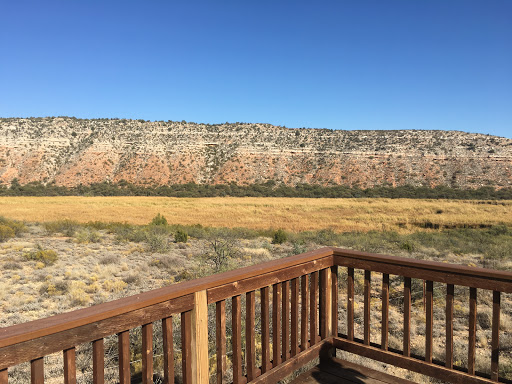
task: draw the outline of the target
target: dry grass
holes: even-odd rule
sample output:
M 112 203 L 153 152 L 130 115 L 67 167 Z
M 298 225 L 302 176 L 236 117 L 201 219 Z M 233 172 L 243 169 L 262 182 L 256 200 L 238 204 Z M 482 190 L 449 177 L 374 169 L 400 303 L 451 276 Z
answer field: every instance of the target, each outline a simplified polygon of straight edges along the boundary
M 340 232 L 347 231 L 396 230 L 402 232 L 410 232 L 425 223 L 433 223 L 442 226 L 464 226 L 475 227 L 504 223 L 512 226 L 512 201 L 501 201 L 496 204 L 476 201 L 399 199 L 335 199 L 279 198 L 243 198 L 227 197 L 205 198 L 115 197 L 0 197 L 0 211 L 3 216 L 13 219 L 44 222 L 69 218 L 81 222 L 93 221 L 116 222 L 127 222 L 133 224 L 147 224 L 156 214 L 161 213 L 168 219 L 169 223 L 186 225 L 201 224 L 205 226 L 226 227 L 245 227 L 255 229 L 282 228 L 291 231 L 317 230 L 327 228 Z

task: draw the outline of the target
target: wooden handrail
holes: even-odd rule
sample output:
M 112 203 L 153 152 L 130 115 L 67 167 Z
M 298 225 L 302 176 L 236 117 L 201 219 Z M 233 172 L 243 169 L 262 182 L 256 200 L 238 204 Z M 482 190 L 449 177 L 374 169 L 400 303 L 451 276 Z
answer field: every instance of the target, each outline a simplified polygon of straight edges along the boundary
M 173 353 L 172 316 L 181 313 L 182 357 L 184 383 L 208 382 L 207 304 L 216 304 L 217 382 L 221 383 L 226 367 L 226 301 L 232 302 L 233 379 L 235 383 L 266 382 L 282 378 L 315 357 L 328 358 L 336 347 L 413 370 L 426 369 L 431 376 L 441 377 L 446 373 L 455 381 L 469 379 L 476 384 L 492 382 L 474 374 L 475 338 L 477 307 L 477 288 L 493 290 L 493 305 L 491 380 L 498 381 L 500 292 L 512 293 L 512 273 L 383 255 L 327 247 L 314 251 L 186 282 L 64 314 L 0 329 L 0 384 L 7 384 L 7 368 L 22 362 L 31 361 L 33 384 L 44 377 L 43 356 L 63 350 L 65 383 L 72 383 L 75 376 L 75 345 L 93 341 L 94 382 L 102 382 L 103 372 L 104 337 L 117 334 L 119 341 L 119 373 L 121 382 L 129 382 L 129 330 L 142 325 L 142 370 L 144 383 L 152 383 L 152 323 L 162 320 L 165 375 L 168 383 L 174 374 Z M 453 369 L 453 285 L 470 287 L 469 352 L 467 374 Z M 411 278 L 426 281 L 426 321 L 425 354 L 422 360 L 412 356 L 410 349 L 411 293 Z M 398 353 L 388 350 L 389 275 L 404 277 L 404 326 L 403 351 Z M 433 281 L 447 284 L 446 305 L 446 362 L 443 366 L 432 362 Z M 371 341 L 371 286 L 372 272 L 382 273 L 382 345 L 376 348 Z M 364 340 L 354 338 L 354 269 L 364 270 Z M 347 267 L 347 339 L 338 336 L 338 267 Z M 261 307 L 262 340 L 261 367 L 256 366 L 254 329 L 257 301 Z M 246 323 L 245 375 L 242 370 L 242 320 Z M 241 300 L 241 295 L 246 295 L 245 306 Z M 272 320 L 268 315 L 272 306 Z
M 299 265 L 325 257 L 332 256 L 332 248 L 323 248 L 317 250 L 252 266 L 226 272 L 161 288 L 136 295 L 49 317 L 8 327 L 0 328 L 0 348 L 44 336 L 96 322 L 164 302 L 200 291 L 235 283 L 247 279 Z

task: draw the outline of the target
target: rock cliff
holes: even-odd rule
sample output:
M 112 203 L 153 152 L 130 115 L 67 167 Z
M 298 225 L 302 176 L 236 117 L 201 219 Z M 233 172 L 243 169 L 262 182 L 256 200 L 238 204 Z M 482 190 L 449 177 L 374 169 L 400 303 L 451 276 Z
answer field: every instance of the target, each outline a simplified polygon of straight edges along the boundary
M 21 184 L 37 181 L 65 186 L 85 185 L 104 181 L 117 182 L 122 180 L 139 185 L 160 185 L 192 182 L 199 183 L 224 183 L 251 184 L 273 180 L 287 184 L 312 183 L 325 185 L 340 184 L 351 186 L 368 187 L 380 185 L 396 186 L 401 185 L 430 186 L 445 185 L 463 188 L 476 188 L 481 186 L 512 187 L 512 139 L 453 131 L 430 131 L 408 130 L 384 131 L 351 131 L 316 129 L 292 129 L 264 124 L 233 123 L 211 125 L 187 122 L 104 119 L 87 120 L 65 117 L 52 118 L 0 118 L 0 184 L 10 184 L 15 177 Z

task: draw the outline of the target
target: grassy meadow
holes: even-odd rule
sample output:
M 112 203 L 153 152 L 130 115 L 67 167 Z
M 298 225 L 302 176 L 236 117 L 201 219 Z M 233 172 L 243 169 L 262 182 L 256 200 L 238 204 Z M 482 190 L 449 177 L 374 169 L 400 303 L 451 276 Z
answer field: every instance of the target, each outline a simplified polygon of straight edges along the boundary
M 203 198 L 136 197 L 72 197 L 0 197 L 0 215 L 12 219 L 27 221 L 45 222 L 66 219 L 84 223 L 92 221 L 111 222 L 124 222 L 137 225 L 147 224 L 156 215 L 161 212 L 171 224 L 192 225 L 199 224 L 209 227 L 240 227 L 254 229 L 282 228 L 294 232 L 330 229 L 336 232 L 359 231 L 389 231 L 410 232 L 422 228 L 481 228 L 499 224 L 512 225 L 512 201 L 489 202 L 473 200 L 432 200 L 410 199 L 364 199 L 252 198 L 223 197 Z

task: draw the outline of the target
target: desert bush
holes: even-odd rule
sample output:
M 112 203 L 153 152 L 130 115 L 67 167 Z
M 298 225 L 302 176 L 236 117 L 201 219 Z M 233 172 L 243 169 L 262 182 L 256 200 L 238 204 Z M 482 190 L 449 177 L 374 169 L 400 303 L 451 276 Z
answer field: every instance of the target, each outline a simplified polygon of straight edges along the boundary
M 49 282 L 45 282 L 40 288 L 39 293 L 42 294 L 47 294 L 50 296 L 55 296 L 62 295 L 68 292 L 69 288 L 69 284 L 65 281 L 59 280 L 60 281 Z
M 281 229 L 278 229 L 278 230 L 274 232 L 272 239 L 272 244 L 281 244 L 287 241 L 288 236 L 287 235 L 285 231 Z
M 188 240 L 188 234 L 184 230 L 178 229 L 175 233 L 174 237 L 174 241 L 177 243 L 186 243 Z
M 99 260 L 99 264 L 105 265 L 117 263 L 119 259 L 114 255 L 106 255 Z
M 202 258 L 202 262 L 212 268 L 214 272 L 220 272 L 228 269 L 231 261 L 241 255 L 240 241 L 235 237 L 231 231 L 224 229 L 212 229 L 206 239 L 206 251 Z
M 158 252 L 163 253 L 169 251 L 169 238 L 167 234 L 163 234 L 151 232 L 146 233 L 146 244 L 148 252 Z
M 159 213 L 154 217 L 151 222 L 150 225 L 154 225 L 158 226 L 160 225 L 167 226 L 168 224 L 167 220 L 164 216 Z
M 6 261 L 8 262 L 4 263 L 3 268 L 6 270 L 18 270 L 23 268 L 22 265 L 14 261 Z
M 101 242 L 101 237 L 99 233 L 97 231 L 86 228 L 84 228 L 77 232 L 76 232 L 75 236 L 76 242 L 81 243 L 97 243 Z
M 3 242 L 15 236 L 15 234 L 14 230 L 10 227 L 6 225 L 2 224 L 0 224 L 0 242 Z
M 53 250 L 47 250 L 43 249 L 39 246 L 38 245 L 38 249 L 34 251 L 30 251 L 23 254 L 24 258 L 28 260 L 36 261 L 41 262 L 46 266 L 54 264 L 55 262 L 58 258 L 57 253 Z
M 67 219 L 43 223 L 44 228 L 48 234 L 61 233 L 68 237 L 72 237 L 80 226 L 79 222 Z
M 121 226 L 114 229 L 115 236 L 116 240 L 122 242 L 126 241 L 139 243 L 146 240 L 146 231 L 139 227 L 127 226 Z

